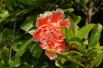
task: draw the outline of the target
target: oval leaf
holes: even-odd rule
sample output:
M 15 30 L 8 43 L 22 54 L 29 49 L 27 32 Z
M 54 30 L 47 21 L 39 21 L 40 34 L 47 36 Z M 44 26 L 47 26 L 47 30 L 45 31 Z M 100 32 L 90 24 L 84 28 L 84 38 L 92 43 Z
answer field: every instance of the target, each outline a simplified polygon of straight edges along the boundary
M 79 30 L 77 36 L 78 37 L 81 39 L 83 39 L 89 32 L 94 26 L 94 24 L 89 24 L 85 26 L 80 29 Z
M 5 65 L 8 65 L 9 55 L 9 49 L 8 48 L 4 48 L 2 51 L 2 57 L 4 61 Z
M 20 26 L 21 28 L 22 29 L 27 32 L 34 26 L 33 21 L 34 17 L 32 16 L 31 16 L 27 18 L 24 23 Z
M 69 29 L 65 27 L 61 27 L 61 30 L 66 39 L 67 42 L 70 41 L 68 40 L 72 38 L 75 37 L 75 34 Z
M 93 49 L 99 40 L 100 38 L 102 29 L 103 29 L 101 24 L 97 24 L 97 26 L 96 24 L 92 31 L 90 35 L 89 41 L 88 44 L 88 50 L 89 50 Z

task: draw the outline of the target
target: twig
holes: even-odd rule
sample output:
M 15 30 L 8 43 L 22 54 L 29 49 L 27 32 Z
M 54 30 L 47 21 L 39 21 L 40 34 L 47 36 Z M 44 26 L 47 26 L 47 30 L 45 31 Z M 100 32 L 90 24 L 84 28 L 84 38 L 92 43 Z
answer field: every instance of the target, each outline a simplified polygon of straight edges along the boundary
M 12 44 L 13 45 L 15 34 L 16 25 L 16 21 L 15 20 L 13 30 L 12 41 L 11 40 Z M 12 52 L 12 47 L 10 47 L 9 59 L 10 60 Z

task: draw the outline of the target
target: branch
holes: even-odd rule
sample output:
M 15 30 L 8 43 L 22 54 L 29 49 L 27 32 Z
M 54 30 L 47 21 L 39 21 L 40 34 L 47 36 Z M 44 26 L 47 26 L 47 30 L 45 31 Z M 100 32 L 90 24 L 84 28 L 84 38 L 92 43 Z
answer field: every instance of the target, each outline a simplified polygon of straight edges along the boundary
M 53 50 L 47 49 L 46 51 L 50 52 L 54 54 L 58 55 L 58 56 L 68 60 L 69 61 L 73 62 L 84 68 L 86 68 L 84 67 L 86 66 L 81 63 L 73 59 L 69 56 L 61 54 L 58 53 Z

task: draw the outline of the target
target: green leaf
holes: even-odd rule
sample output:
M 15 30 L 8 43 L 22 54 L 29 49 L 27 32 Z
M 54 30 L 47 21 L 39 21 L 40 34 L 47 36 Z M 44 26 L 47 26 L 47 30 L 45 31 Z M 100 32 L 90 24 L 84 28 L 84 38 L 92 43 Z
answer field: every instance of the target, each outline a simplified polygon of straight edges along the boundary
M 102 29 L 103 29 L 101 24 L 97 24 L 97 26 L 96 24 L 92 31 L 90 35 L 90 37 L 88 43 L 88 50 L 89 50 L 93 49 L 99 40 L 100 38 Z
M 83 39 L 89 32 L 94 26 L 94 24 L 89 24 L 85 26 L 80 29 L 79 30 L 77 36 L 78 37 L 81 39 Z
M 8 7 L 9 10 L 13 10 L 15 6 L 15 0 L 4 0 L 6 7 Z
M 20 25 L 21 29 L 22 29 L 27 32 L 34 26 L 33 22 L 35 21 L 33 21 L 34 17 L 33 16 L 29 16 L 21 26 Z
M 3 31 L 3 38 L 7 40 L 13 39 L 12 38 L 12 32 L 13 34 L 12 30 L 8 29 L 9 28 L 4 28 Z
M 100 49 L 103 49 L 103 46 L 100 46 L 100 45 L 99 41 L 95 46 L 94 48 L 102 50 Z
M 88 2 L 90 1 L 88 0 L 82 0 L 82 2 L 81 0 L 79 4 L 81 8 L 85 8 L 86 7 Z
M 4 61 L 5 65 L 8 65 L 9 55 L 9 49 L 8 48 L 4 48 L 2 51 L 2 57 Z
M 27 49 L 30 43 L 33 41 L 32 38 L 30 39 L 22 45 L 18 51 L 16 52 L 15 57 L 17 58 L 22 56 L 22 55 Z
M 85 54 L 86 54 L 86 50 L 83 46 L 82 42 L 79 38 L 75 37 L 69 40 L 69 44 L 73 46 L 82 53 Z
M 69 8 L 69 9 L 64 10 L 64 12 L 73 12 L 75 10 L 73 8 Z
M 15 60 L 10 62 L 10 68 L 17 67 L 21 66 L 20 65 L 20 58 L 18 57 L 19 58 L 15 58 Z
M 30 51 L 34 57 L 39 58 L 42 52 L 42 51 L 37 43 L 35 43 L 35 44 L 31 46 Z
M 45 0 L 17 0 L 23 3 L 31 6 L 36 6 L 34 7 L 41 6 L 39 5 L 43 3 L 47 1 Z
M 78 24 L 81 20 L 81 17 L 80 16 L 76 16 L 74 20 L 74 24 Z
M 67 42 L 69 42 L 69 39 L 73 38 L 74 36 L 75 38 L 75 34 L 69 29 L 65 27 L 61 27 L 61 30 L 65 37 Z
M 8 17 L 9 17 L 9 15 L 8 11 L 4 10 L 3 9 L 0 13 L 0 25 L 2 22 L 3 21 Z
M 16 67 L 20 66 L 20 58 L 23 54 L 29 47 L 28 47 L 31 42 L 32 42 L 32 38 L 30 39 L 22 45 L 18 51 L 16 52 L 14 60 L 11 64 L 10 67 L 13 68 L 11 67 Z
M 78 65 L 75 63 L 71 63 L 67 66 L 63 66 L 66 68 L 80 68 L 79 65 Z
M 30 12 L 31 9 L 24 9 L 16 13 L 14 17 L 17 17 L 25 14 L 29 12 Z
M 94 60 L 92 61 L 91 62 L 90 68 L 94 68 L 99 66 L 102 61 L 103 57 L 103 50 L 102 52 L 98 54 Z
M 88 59 L 89 60 L 94 60 L 94 59 L 98 53 L 97 52 L 98 49 L 94 49 L 92 50 L 87 53 Z
M 14 42 L 12 47 L 14 51 L 18 51 L 24 42 L 25 41 L 21 40 L 17 42 Z
M 70 24 L 69 29 L 73 31 L 72 32 L 76 33 L 75 32 L 75 30 L 74 23 L 71 17 L 69 16 L 68 15 L 68 20 Z
M 4 63 L 3 61 L 0 61 L 0 68 L 5 68 Z
M 60 68 L 64 68 L 63 67 L 62 65 L 58 59 L 55 60 L 55 65 Z

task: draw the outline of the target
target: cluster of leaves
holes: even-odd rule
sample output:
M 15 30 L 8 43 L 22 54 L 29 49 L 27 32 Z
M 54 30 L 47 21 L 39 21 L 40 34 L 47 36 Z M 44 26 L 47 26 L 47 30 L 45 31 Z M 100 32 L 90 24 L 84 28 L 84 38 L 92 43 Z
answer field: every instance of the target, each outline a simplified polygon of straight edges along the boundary
M 96 63 L 97 65 L 95 66 L 98 66 L 102 60 L 103 53 L 102 51 L 103 47 L 99 45 L 100 31 L 101 33 L 102 27 L 100 24 L 94 25 L 96 24 L 90 24 L 85 26 L 80 29 L 79 28 L 77 25 L 80 21 L 81 17 L 76 15 L 72 13 L 75 10 L 71 7 L 75 4 L 79 4 L 80 8 L 83 4 L 85 7 L 88 1 L 89 0 L 87 0 L 86 4 L 81 3 L 81 1 L 79 0 L 73 0 L 75 1 L 69 0 L 0 0 L 0 68 L 12 68 L 16 67 L 27 68 L 46 68 L 48 67 L 55 68 L 57 67 L 55 66 L 61 67 L 64 66 L 65 68 L 69 66 L 71 68 L 75 67 L 74 68 L 78 67 L 78 65 L 74 63 L 69 62 L 64 59 L 68 57 L 69 60 L 72 58 L 73 59 L 75 58 L 76 63 L 79 62 L 84 64 L 85 65 L 89 63 L 90 64 L 92 63 L 91 67 L 93 67 Z M 60 61 L 58 58 L 56 61 L 56 66 L 54 64 L 54 61 L 50 61 L 44 54 L 42 50 L 39 48 L 38 44 L 39 43 L 32 40 L 32 36 L 30 35 L 31 31 L 36 29 L 35 27 L 35 23 L 38 15 L 43 12 L 49 10 L 53 10 L 57 8 L 62 8 L 66 14 L 67 17 L 68 15 L 72 16 L 74 23 L 75 24 L 71 26 L 70 29 L 64 28 L 65 27 L 61 28 L 61 29 L 66 38 L 67 43 L 71 46 L 73 46 L 78 50 L 74 51 L 68 49 L 70 48 L 67 48 L 67 52 L 62 54 L 59 54 L 60 58 Z M 88 41 L 88 44 L 84 39 L 85 35 L 93 28 L 92 33 L 91 31 L 90 37 Z M 98 5 L 100 1 L 97 1 L 95 6 Z M 72 21 L 69 16 L 70 23 Z M 67 57 L 62 57 L 66 55 Z M 74 60 L 71 60 L 73 62 L 74 62 Z M 71 63 L 70 64 L 70 65 L 67 64 Z M 98 60 L 96 59 L 99 58 Z M 82 0 L 84 1 L 86 0 Z
M 83 27 L 79 29 L 75 29 L 75 31 L 72 31 L 73 30 L 73 26 L 71 31 L 71 29 L 72 28 L 67 29 L 69 28 L 62 27 L 61 29 L 66 38 L 66 41 L 68 45 L 67 44 L 67 49 L 68 49 L 66 53 L 60 55 L 65 56 L 67 56 L 63 58 L 64 57 L 60 57 L 62 58 L 70 61 L 75 63 L 77 64 L 73 65 L 75 64 L 71 65 L 71 68 L 77 68 L 78 66 L 79 65 L 85 68 L 85 67 L 89 68 L 93 68 L 98 67 L 101 62 L 102 62 L 103 56 L 103 46 L 100 46 L 99 40 L 101 35 L 101 32 L 103 28 L 101 24 L 89 24 L 85 26 L 83 26 Z M 85 36 L 91 31 L 89 39 L 87 40 L 83 39 L 85 38 Z M 77 25 L 74 21 L 74 26 L 78 26 Z M 62 59 L 61 60 L 61 63 L 64 63 L 64 61 L 62 61 Z M 75 49 L 70 48 L 72 47 L 75 47 Z M 79 64 L 79 62 L 83 64 L 84 65 Z

